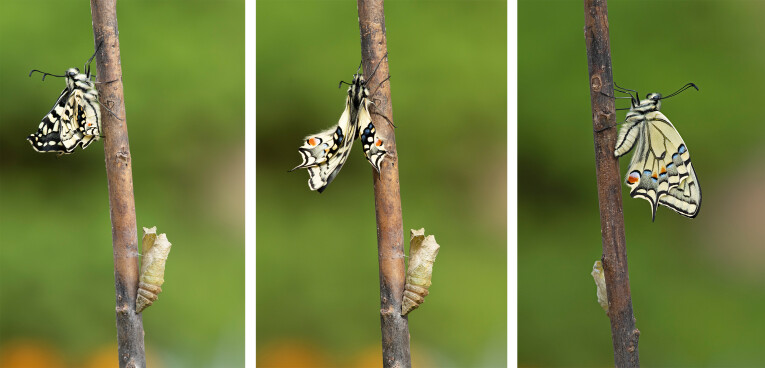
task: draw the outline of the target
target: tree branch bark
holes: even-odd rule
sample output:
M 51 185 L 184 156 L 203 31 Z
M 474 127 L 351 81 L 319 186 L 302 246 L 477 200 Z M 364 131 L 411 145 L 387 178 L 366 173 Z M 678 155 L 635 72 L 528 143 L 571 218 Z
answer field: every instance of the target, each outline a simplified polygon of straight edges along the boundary
M 585 0 L 585 35 L 589 70 L 598 193 L 601 222 L 602 246 L 602 260 L 606 282 L 615 363 L 616 367 L 639 367 L 638 340 L 640 332 L 635 326 L 629 283 L 627 261 L 624 225 L 621 196 L 621 183 L 618 160 L 613 154 L 616 138 L 613 82 L 608 29 L 607 6 L 606 0 Z
M 381 321 L 383 360 L 383 367 L 411 367 L 408 325 L 408 318 L 400 315 L 405 281 L 404 237 L 399 184 L 398 161 L 394 131 L 389 121 L 392 121 L 392 110 L 389 81 L 377 87 L 380 82 L 390 75 L 387 60 L 380 61 L 387 52 L 387 43 L 385 30 L 383 0 L 358 0 L 358 7 L 363 67 L 366 74 L 372 71 L 376 64 L 380 62 L 379 67 L 369 84 L 375 95 L 371 97 L 376 105 L 372 114 L 375 129 L 384 137 L 389 156 L 380 164 L 380 175 L 373 170 L 374 190 L 377 227 L 381 306 Z
M 138 265 L 137 232 L 131 162 L 125 113 L 116 10 L 116 0 L 91 0 L 92 21 L 96 48 L 100 45 L 96 58 L 98 82 L 97 86 L 102 104 L 101 111 L 104 147 L 112 226 L 116 303 L 116 316 L 119 362 L 120 368 L 145 367 L 144 334 L 141 315 L 135 312 L 135 304 L 137 293 L 139 272 Z M 120 120 L 113 116 L 112 112 L 124 119 Z

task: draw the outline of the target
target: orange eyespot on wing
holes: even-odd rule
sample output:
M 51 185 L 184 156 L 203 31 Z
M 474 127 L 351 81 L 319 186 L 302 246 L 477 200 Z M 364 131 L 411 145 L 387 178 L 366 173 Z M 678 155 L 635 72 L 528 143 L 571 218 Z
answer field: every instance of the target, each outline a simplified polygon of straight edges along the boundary
M 636 171 L 634 171 L 628 176 L 627 181 L 630 184 L 634 184 L 638 182 L 640 177 L 640 174 Z

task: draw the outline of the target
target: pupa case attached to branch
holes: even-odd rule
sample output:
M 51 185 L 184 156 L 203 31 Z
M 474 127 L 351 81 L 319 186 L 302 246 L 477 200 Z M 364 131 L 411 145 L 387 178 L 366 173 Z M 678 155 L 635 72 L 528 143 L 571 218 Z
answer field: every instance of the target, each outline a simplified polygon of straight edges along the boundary
M 607 294 L 606 284 L 602 262 L 598 260 L 593 266 L 591 274 L 593 276 L 596 286 L 596 293 L 598 302 L 607 313 L 609 308 Z
M 151 228 L 144 228 L 144 234 L 142 240 L 142 249 L 143 255 L 139 286 L 136 302 L 136 312 L 139 313 L 152 304 L 158 298 L 158 294 L 162 291 L 161 286 L 164 281 L 165 264 L 172 244 L 167 239 L 166 234 L 156 234 L 156 226 Z
M 428 289 L 431 285 L 431 281 L 433 264 L 440 248 L 439 244 L 437 244 L 433 235 L 424 236 L 424 228 L 418 230 L 410 229 L 410 256 L 403 299 L 402 306 L 402 315 L 406 315 L 411 311 L 419 307 L 424 301 L 424 297 L 428 295 Z

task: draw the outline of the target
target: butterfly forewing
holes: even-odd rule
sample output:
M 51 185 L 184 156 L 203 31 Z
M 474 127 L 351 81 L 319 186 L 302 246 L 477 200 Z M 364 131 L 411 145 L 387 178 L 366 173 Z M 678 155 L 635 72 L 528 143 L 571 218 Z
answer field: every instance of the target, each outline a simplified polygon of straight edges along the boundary
M 614 153 L 616 157 L 622 156 L 634 148 L 633 156 L 629 165 L 625 182 L 630 188 L 630 195 L 634 198 L 643 198 L 651 204 L 652 218 L 655 218 L 656 208 L 661 204 L 685 216 L 695 217 L 700 207 L 701 194 L 695 172 L 692 167 L 687 147 L 677 131 L 671 123 L 658 109 L 661 95 L 649 93 L 649 98 L 632 107 L 619 133 Z
M 307 168 L 309 173 L 309 189 L 323 191 L 339 172 L 347 158 L 354 140 L 355 126 L 349 116 L 352 108 L 350 96 L 346 103 L 346 108 L 341 116 L 337 126 L 311 136 L 306 137 L 303 146 L 298 149 L 304 162 L 292 169 Z

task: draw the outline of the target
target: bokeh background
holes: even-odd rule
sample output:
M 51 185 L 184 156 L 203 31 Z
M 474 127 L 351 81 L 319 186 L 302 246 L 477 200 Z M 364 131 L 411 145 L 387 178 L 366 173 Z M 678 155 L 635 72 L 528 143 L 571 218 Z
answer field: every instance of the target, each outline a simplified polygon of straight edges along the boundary
M 662 103 L 662 109 L 682 135 L 690 151 L 703 193 L 703 203 L 697 219 L 687 219 L 662 206 L 652 224 L 648 201 L 630 198 L 626 185 L 622 188 L 632 300 L 640 338 L 640 361 L 645 366 L 697 367 L 702 366 L 750 367 L 765 366 L 765 314 L 765 229 L 762 210 L 765 206 L 765 148 L 761 109 L 765 76 L 765 25 L 762 21 L 765 1 L 609 1 L 608 13 L 614 78 L 619 85 L 642 92 L 671 93 L 688 82 L 696 82 L 701 91 L 689 90 Z M 518 5 L 518 354 L 520 366 L 613 366 L 609 320 L 597 303 L 591 272 L 592 264 L 602 256 L 594 160 L 593 138 L 582 1 L 520 1 Z M 623 175 L 629 158 L 620 160 Z M 624 121 L 625 111 L 619 111 L 616 121 Z M 619 100 L 616 107 L 628 107 L 627 101 Z
M 131 147 L 138 226 L 156 226 L 174 243 L 166 268 L 164 290 L 155 305 L 146 310 L 143 316 L 147 357 L 152 367 L 219 367 L 242 366 L 244 362 L 244 56 L 244 1 L 143 1 L 119 2 L 118 11 L 124 88 Z M 102 141 L 68 156 L 35 153 L 25 139 L 38 125 L 65 85 L 60 78 L 27 77 L 32 68 L 60 74 L 71 66 L 81 68 L 94 51 L 89 2 L 27 1 L 1 1 L 0 7 L 0 184 L 0 365 L 4 367 L 109 367 L 117 364 L 114 284 L 110 218 Z
M 308 190 L 306 170 L 286 172 L 301 162 L 297 150 L 305 136 L 335 125 L 343 111 L 347 87 L 337 89 L 339 80 L 350 81 L 361 59 L 356 1 L 258 1 L 257 6 L 257 262 L 257 366 L 382 367 L 379 307 L 380 301 L 372 171 L 357 143 L 341 173 L 322 194 Z M 385 5 L 393 109 L 400 168 L 400 179 L 406 246 L 411 228 L 425 228 L 427 234 L 434 234 L 441 247 L 434 269 L 432 292 L 409 319 L 413 365 L 439 367 L 504 367 L 506 363 L 506 252 L 506 156 L 507 87 L 506 5 L 505 1 L 478 1 L 425 2 L 387 1 Z

